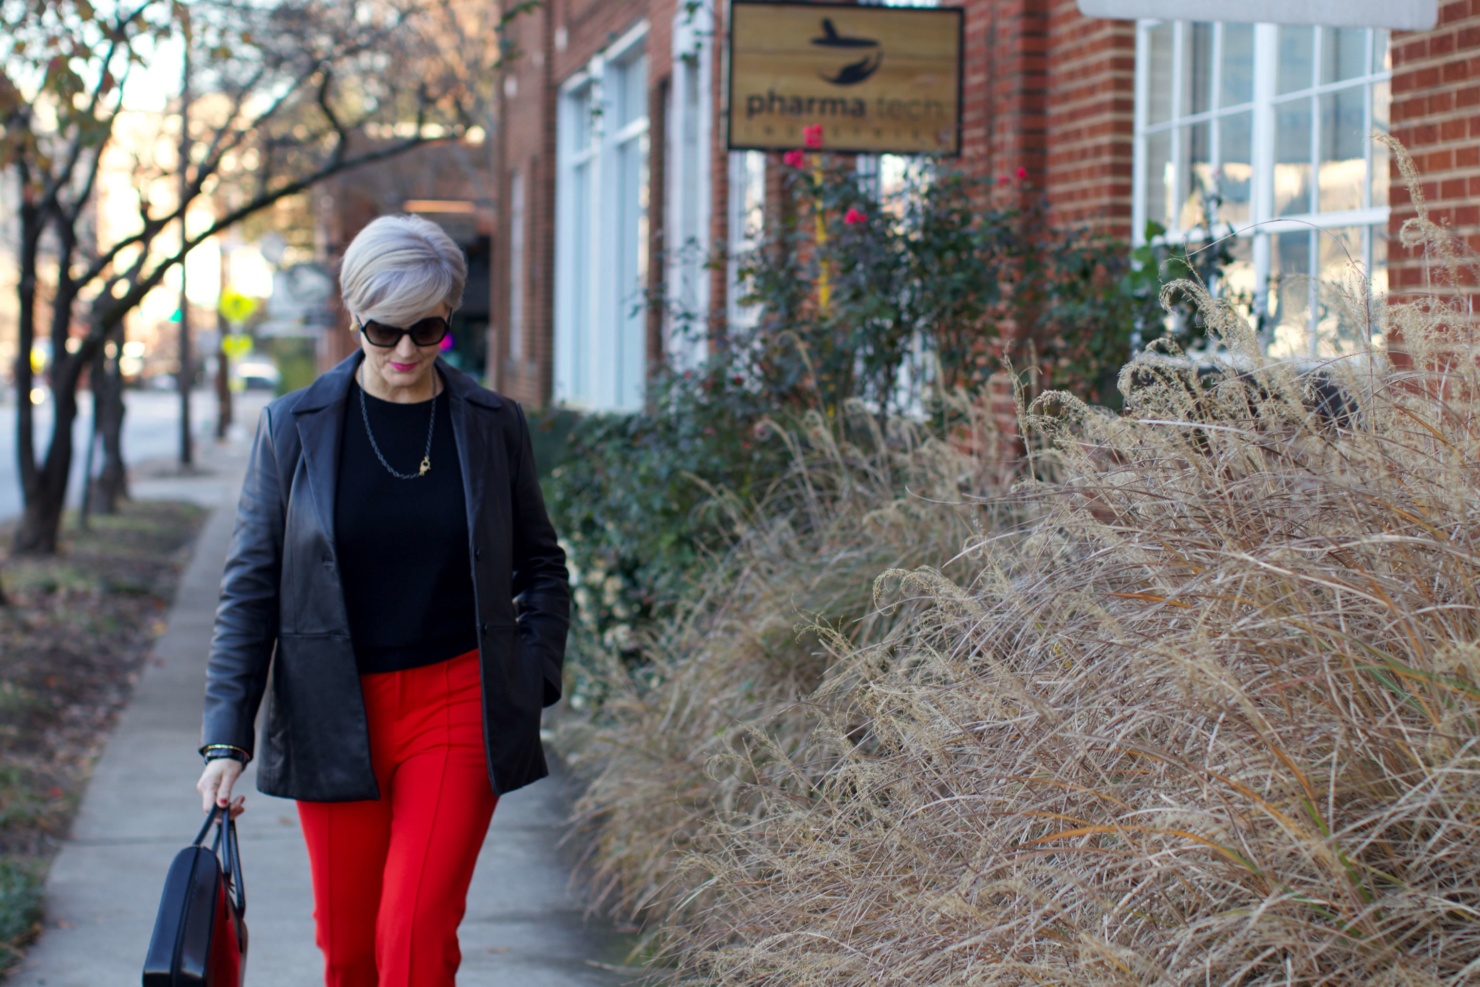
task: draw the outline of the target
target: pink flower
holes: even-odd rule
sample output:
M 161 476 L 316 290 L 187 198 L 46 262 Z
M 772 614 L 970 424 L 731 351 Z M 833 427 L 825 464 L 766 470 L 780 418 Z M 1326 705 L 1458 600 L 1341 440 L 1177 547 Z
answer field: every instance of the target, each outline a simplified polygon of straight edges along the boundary
M 804 127 L 804 141 L 805 145 L 808 149 L 817 150 L 821 149 L 823 145 L 823 126 L 819 124 Z
M 786 152 L 783 156 L 783 160 L 786 165 L 795 168 L 802 168 L 805 162 L 804 152 L 799 149 L 794 149 Z
M 1004 186 L 1010 183 L 1011 179 L 1006 175 L 1000 175 L 998 178 L 998 184 Z
M 1018 180 L 1025 180 L 1028 176 L 1028 170 L 1024 167 L 1019 167 L 1016 172 Z
M 865 222 L 867 218 L 866 214 L 855 207 L 850 207 L 847 211 L 844 217 L 843 222 L 848 225 L 853 225 Z

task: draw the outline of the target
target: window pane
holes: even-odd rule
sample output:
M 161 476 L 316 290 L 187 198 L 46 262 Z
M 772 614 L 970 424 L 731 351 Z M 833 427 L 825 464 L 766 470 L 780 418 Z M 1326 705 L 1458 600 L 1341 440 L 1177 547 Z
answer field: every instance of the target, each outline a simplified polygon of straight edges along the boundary
M 1154 124 L 1168 121 L 1171 117 L 1174 23 L 1163 22 L 1146 31 L 1148 55 L 1147 60 L 1149 72 L 1147 123 Z
M 1277 90 L 1280 95 L 1309 88 L 1313 85 L 1314 37 L 1314 28 L 1307 26 L 1286 26 L 1279 27 L 1279 49 L 1277 79 Z
M 1223 31 L 1222 66 L 1220 105 L 1225 107 L 1247 103 L 1253 100 L 1254 80 L 1254 27 L 1248 24 L 1224 24 Z
M 593 135 L 593 124 L 590 87 L 585 87 L 571 97 L 571 113 L 574 132 L 573 137 L 573 152 L 578 152 L 591 147 Z
M 1388 31 L 1379 29 L 1373 32 L 1373 50 L 1372 71 L 1375 73 L 1390 72 L 1392 67 Z
M 1388 229 L 1386 225 L 1378 225 L 1370 228 L 1371 248 L 1372 255 L 1370 275 L 1374 296 L 1386 295 L 1389 286 L 1388 273 Z
M 1280 216 L 1305 213 L 1311 209 L 1311 178 L 1312 100 L 1307 97 L 1276 106 L 1276 159 L 1273 183 L 1275 214 Z
M 647 60 L 645 55 L 638 55 L 621 66 L 619 74 L 621 79 L 618 97 L 618 128 L 647 116 Z
M 582 164 L 573 169 L 569 187 L 570 195 L 570 286 L 567 290 L 571 314 L 570 323 L 573 333 L 572 343 L 568 357 L 570 369 L 569 378 L 573 396 L 578 400 L 589 399 L 589 384 L 587 373 L 591 343 L 592 305 L 589 287 L 590 193 L 590 165 Z
M 1192 24 L 1184 60 L 1184 100 L 1181 112 L 1183 116 L 1206 112 L 1211 109 L 1214 26 L 1206 23 L 1196 23 Z
M 617 350 L 616 354 L 617 400 L 620 407 L 631 408 L 641 406 L 646 360 L 645 308 L 640 304 L 647 273 L 648 207 L 648 137 L 644 135 L 620 145 L 615 162 L 620 199 L 616 211 L 617 226 L 613 254 L 617 270 L 619 299 Z
M 1247 318 L 1254 295 L 1255 273 L 1252 257 L 1253 238 L 1249 237 L 1236 237 L 1224 241 L 1232 258 L 1224 267 L 1219 282 L 1214 287 L 1217 297 L 1230 300 Z
M 1367 92 L 1365 86 L 1340 91 L 1320 97 L 1321 114 L 1320 127 L 1319 209 L 1324 212 L 1362 208 L 1367 178 L 1365 152 L 1366 135 L 1364 130 Z
M 1388 229 L 1386 223 L 1368 227 L 1369 248 L 1371 259 L 1368 278 L 1370 286 L 1370 298 L 1369 307 L 1370 323 L 1368 327 L 1370 334 L 1369 341 L 1374 345 L 1382 345 L 1386 319 L 1386 304 L 1389 287 L 1387 265 Z
M 1163 131 L 1147 136 L 1146 193 L 1147 220 L 1167 229 L 1171 224 L 1171 203 L 1173 191 L 1171 152 L 1171 131 Z
M 1359 348 L 1367 332 L 1364 327 L 1367 321 L 1365 292 L 1360 278 L 1354 276 L 1362 262 L 1363 252 L 1362 237 L 1364 227 L 1343 227 L 1318 232 L 1319 283 L 1317 293 L 1317 353 L 1326 356 L 1352 352 Z
M 1271 330 L 1269 354 L 1275 357 L 1303 356 L 1308 353 L 1309 333 L 1311 248 L 1309 231 L 1272 235 L 1268 308 Z
M 1380 207 L 1389 205 L 1389 187 L 1391 183 L 1390 153 L 1382 143 L 1373 142 L 1372 150 L 1371 205 Z M 1385 81 L 1371 85 L 1373 128 L 1384 131 L 1388 131 L 1391 96 L 1390 83 Z
M 1222 200 L 1219 219 L 1241 227 L 1251 221 L 1252 135 L 1253 113 L 1243 112 L 1219 118 L 1221 164 L 1218 187 Z
M 1368 54 L 1368 30 L 1360 28 L 1326 28 L 1322 32 L 1321 79 L 1322 84 L 1360 77 L 1367 74 Z
M 1210 124 L 1204 123 L 1182 128 L 1182 151 L 1185 161 L 1182 177 L 1182 192 L 1183 198 L 1178 215 L 1178 227 L 1185 230 L 1201 225 L 1206 221 L 1205 201 L 1213 189 Z

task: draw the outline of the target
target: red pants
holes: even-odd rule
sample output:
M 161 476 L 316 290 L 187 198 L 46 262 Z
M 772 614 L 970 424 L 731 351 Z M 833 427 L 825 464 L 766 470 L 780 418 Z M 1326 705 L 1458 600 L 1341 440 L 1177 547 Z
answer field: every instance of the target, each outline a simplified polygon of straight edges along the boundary
M 477 652 L 471 652 L 448 661 L 410 670 L 361 676 L 373 763 L 381 794 L 379 801 L 297 803 L 309 853 L 315 902 L 316 940 L 325 957 L 327 987 L 452 987 L 461 958 L 457 936 L 475 863 L 496 805 L 486 766 Z

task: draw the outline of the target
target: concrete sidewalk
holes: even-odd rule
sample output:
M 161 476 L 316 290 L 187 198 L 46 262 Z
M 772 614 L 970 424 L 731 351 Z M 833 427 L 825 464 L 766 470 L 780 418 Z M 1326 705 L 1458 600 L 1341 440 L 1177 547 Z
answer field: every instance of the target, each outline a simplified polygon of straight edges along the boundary
M 201 819 L 194 783 L 200 770 L 197 747 L 204 669 L 222 564 L 227 549 L 248 438 L 240 433 L 225 445 L 202 445 L 198 475 L 143 477 L 134 483 L 133 496 L 192 499 L 212 509 L 168 620 L 130 703 L 99 761 L 70 835 L 56 858 L 46 884 L 46 931 L 8 982 L 16 987 L 77 987 L 137 983 L 169 861 L 194 836 Z M 569 886 L 566 856 L 555 847 L 570 783 L 560 774 L 502 799 L 480 858 L 461 932 L 463 963 L 459 984 L 498 987 L 603 987 L 634 979 L 620 969 L 627 944 L 607 927 L 582 922 L 581 903 Z M 311 893 L 306 855 L 293 803 L 259 794 L 250 770 L 239 791 L 247 794 L 247 811 L 239 822 L 250 931 L 249 982 L 262 987 L 310 987 L 323 982 L 321 957 L 313 942 Z

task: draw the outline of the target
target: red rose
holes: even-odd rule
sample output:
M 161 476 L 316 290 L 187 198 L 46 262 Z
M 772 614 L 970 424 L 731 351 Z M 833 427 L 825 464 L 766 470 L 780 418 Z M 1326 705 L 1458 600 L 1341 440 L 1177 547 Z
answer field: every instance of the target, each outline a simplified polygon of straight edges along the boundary
M 795 149 L 787 152 L 783 155 L 783 160 L 786 165 L 795 168 L 802 168 L 805 162 L 804 153 L 801 149 Z
M 821 149 L 823 142 L 823 126 L 819 124 L 804 127 L 804 141 L 805 145 L 808 149 L 817 150 Z
M 847 211 L 844 217 L 843 222 L 848 225 L 852 225 L 862 223 L 866 221 L 867 217 L 865 213 L 855 207 L 850 207 Z

